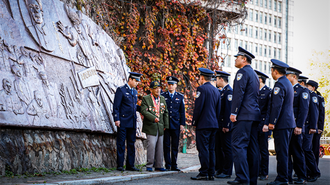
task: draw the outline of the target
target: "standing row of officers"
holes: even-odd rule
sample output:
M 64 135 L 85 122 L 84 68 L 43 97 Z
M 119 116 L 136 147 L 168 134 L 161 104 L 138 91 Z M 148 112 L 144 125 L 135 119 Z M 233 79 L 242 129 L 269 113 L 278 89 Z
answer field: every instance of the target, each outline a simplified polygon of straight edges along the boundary
M 250 65 L 255 56 L 239 46 L 235 62 L 235 67 L 239 68 L 235 77 L 233 90 L 228 83 L 229 74 L 222 71 L 215 72 L 205 68 L 200 68 L 199 86 L 196 93 L 192 125 L 196 127 L 196 142 L 201 167 L 197 176 L 190 179 L 195 180 L 214 180 L 214 178 L 231 178 L 232 170 L 234 164 L 236 176 L 235 180 L 226 182 L 230 184 L 251 185 L 257 184 L 257 180 L 267 180 L 269 163 L 268 142 L 269 137 L 273 134 L 277 163 L 277 178 L 269 185 L 279 185 L 292 183 L 299 184 L 316 181 L 321 175 L 318 167 L 320 139 L 324 125 L 324 99 L 317 90 L 318 83 L 301 75 L 301 71 L 292 67 L 278 60 L 272 59 L 271 75 L 276 82 L 273 89 L 266 86 L 265 82 L 268 76 L 261 72 L 252 69 Z M 160 83 L 156 81 L 151 82 L 149 95 L 143 97 L 141 106 L 137 106 L 138 97 L 135 88 L 138 84 L 142 74 L 131 72 L 127 84 L 116 90 L 113 115 L 118 130 L 117 135 L 117 170 L 123 171 L 125 148 L 125 140 L 127 140 L 126 170 L 138 171 L 134 166 L 135 153 L 136 111 L 140 112 L 143 116 L 143 130 L 147 135 L 147 171 L 164 171 L 171 170 L 180 171 L 177 166 L 177 158 L 180 132 L 185 124 L 185 115 L 184 96 L 176 91 L 178 79 L 172 76 L 167 77 L 168 91 L 161 93 Z M 292 178 L 294 169 L 297 178 Z M 165 157 L 165 169 L 163 165 L 163 157 Z

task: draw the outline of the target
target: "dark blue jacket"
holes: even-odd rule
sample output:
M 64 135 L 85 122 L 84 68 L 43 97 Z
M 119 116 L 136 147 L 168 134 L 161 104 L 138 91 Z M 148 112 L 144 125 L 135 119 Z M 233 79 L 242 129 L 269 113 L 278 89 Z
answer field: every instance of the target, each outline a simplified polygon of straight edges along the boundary
M 137 92 L 133 87 L 133 96 L 128 84 L 123 85 L 125 86 L 118 87 L 115 94 L 115 98 L 113 106 L 113 113 L 114 121 L 120 121 L 120 127 L 125 128 L 136 128 L 136 124 L 137 98 Z
M 180 129 L 180 125 L 185 125 L 185 112 L 184 95 L 181 94 L 177 92 L 175 92 L 172 99 L 171 100 L 170 94 L 168 91 L 167 92 L 163 92 L 161 95 L 165 97 L 165 99 L 167 106 L 169 114 L 169 129 Z
M 259 92 L 258 101 L 259 107 L 261 114 L 261 121 L 260 121 L 258 130 L 261 131 L 263 127 L 264 124 L 268 125 L 268 120 L 266 120 L 267 115 L 267 111 L 270 109 L 271 99 L 271 95 L 272 89 L 267 86 L 266 85 L 260 89 Z M 271 131 L 270 130 L 269 135 L 271 135 Z
M 195 102 L 195 108 L 194 108 L 192 124 L 194 126 L 196 126 L 196 129 L 219 128 L 219 124 L 221 107 L 221 102 L 220 93 L 218 89 L 213 86 L 210 82 L 207 82 L 197 88 L 197 92 Z
M 221 109 L 219 127 L 220 129 L 225 128 L 229 128 L 230 131 L 232 127 L 232 125 L 230 120 L 232 101 L 233 96 L 232 98 L 233 91 L 229 84 L 228 84 L 220 91 L 221 97 Z
M 325 112 L 325 104 L 324 97 L 323 97 L 320 95 L 318 95 L 319 103 L 319 116 L 317 128 L 323 131 L 324 130 L 324 126 Z
M 294 91 L 294 101 L 293 105 L 295 121 L 296 121 L 296 126 L 302 129 L 306 121 L 309 109 L 310 96 L 309 91 L 307 88 L 303 87 L 298 83 L 293 87 Z
M 306 121 L 305 128 L 305 132 L 308 133 L 309 129 L 317 129 L 318 122 L 319 116 L 319 105 L 318 96 L 315 92 L 311 91 L 310 92 L 310 97 L 309 110 L 308 115 Z
M 232 103 L 231 114 L 237 115 L 236 119 L 238 120 L 242 120 L 259 121 L 260 119 L 260 112 L 258 103 L 259 85 L 259 80 L 257 75 L 250 65 L 247 65 L 242 68 L 238 70 L 234 81 L 233 92 L 233 99 Z
M 275 130 L 278 129 L 286 129 L 295 128 L 296 126 L 294 118 L 293 107 L 294 94 L 291 82 L 285 77 L 287 76 L 281 76 L 274 85 L 273 94 L 272 92 L 271 99 L 271 103 L 269 115 L 269 123 L 274 124 L 275 126 Z

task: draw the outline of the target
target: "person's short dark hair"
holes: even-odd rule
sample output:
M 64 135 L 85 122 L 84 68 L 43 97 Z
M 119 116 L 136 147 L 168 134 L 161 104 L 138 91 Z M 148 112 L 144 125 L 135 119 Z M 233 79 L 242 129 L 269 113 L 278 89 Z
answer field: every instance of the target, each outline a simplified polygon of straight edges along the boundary
M 286 75 L 286 69 L 285 68 L 273 67 L 271 67 L 275 70 L 279 72 L 278 73 L 282 75 Z
M 303 82 L 305 86 L 307 84 L 307 80 L 303 79 L 304 80 L 300 80 L 299 82 Z
M 266 78 L 261 76 L 259 76 L 259 80 L 260 79 L 263 81 L 261 82 L 265 84 Z
M 227 84 L 228 82 L 228 77 L 226 76 L 221 76 L 218 78 L 223 79 Z
M 204 79 L 207 81 L 211 81 L 212 76 L 204 76 L 203 74 Z
M 246 60 L 250 65 L 252 63 L 251 59 L 249 57 L 243 56 L 241 57 L 246 58 Z

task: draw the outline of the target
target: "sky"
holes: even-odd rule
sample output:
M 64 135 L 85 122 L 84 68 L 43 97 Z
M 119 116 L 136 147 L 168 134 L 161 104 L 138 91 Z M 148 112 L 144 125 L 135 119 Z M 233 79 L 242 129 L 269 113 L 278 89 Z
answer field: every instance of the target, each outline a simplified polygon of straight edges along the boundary
M 294 4 L 293 13 L 294 17 L 293 28 L 293 66 L 301 70 L 304 73 L 302 74 L 307 76 L 314 73 L 318 72 L 309 70 L 309 59 L 311 59 L 313 51 L 325 51 L 330 48 L 330 15 L 329 11 L 330 7 L 330 0 L 294 0 Z

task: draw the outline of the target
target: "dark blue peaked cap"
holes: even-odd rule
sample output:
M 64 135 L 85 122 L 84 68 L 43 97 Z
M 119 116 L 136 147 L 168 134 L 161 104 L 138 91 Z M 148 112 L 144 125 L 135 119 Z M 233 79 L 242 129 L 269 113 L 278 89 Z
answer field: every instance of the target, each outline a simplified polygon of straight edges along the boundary
M 214 74 L 214 72 L 209 69 L 203 68 L 199 68 L 200 74 L 200 75 L 205 76 L 207 76 L 212 77 Z
M 312 86 L 315 87 L 315 91 L 318 87 L 318 83 L 316 81 L 310 80 L 307 82 L 307 84 Z
M 271 67 L 282 68 L 286 69 L 290 67 L 289 65 L 279 60 L 275 59 L 271 59 L 271 61 L 273 64 L 273 66 Z
M 305 76 L 299 75 L 298 81 L 306 80 L 309 79 L 309 78 Z
M 140 81 L 140 76 L 141 78 L 142 74 L 134 72 L 129 72 L 131 78 L 133 78 L 137 80 L 138 81 Z
M 239 46 L 238 48 L 239 52 L 235 55 L 235 57 L 240 56 L 244 56 L 248 58 L 249 58 L 250 61 L 256 57 L 251 53 L 243 48 Z
M 175 84 L 179 82 L 178 78 L 177 78 L 173 76 L 168 76 L 166 79 L 168 84 Z
M 267 75 L 257 70 L 253 70 L 257 73 L 258 77 L 270 78 L 267 76 Z
M 289 67 L 288 69 L 287 67 L 286 74 L 293 74 L 300 75 L 302 72 L 299 70 L 295 68 L 291 67 Z
M 216 72 L 216 76 L 219 77 L 226 77 L 230 76 L 230 74 L 224 71 L 214 71 Z

